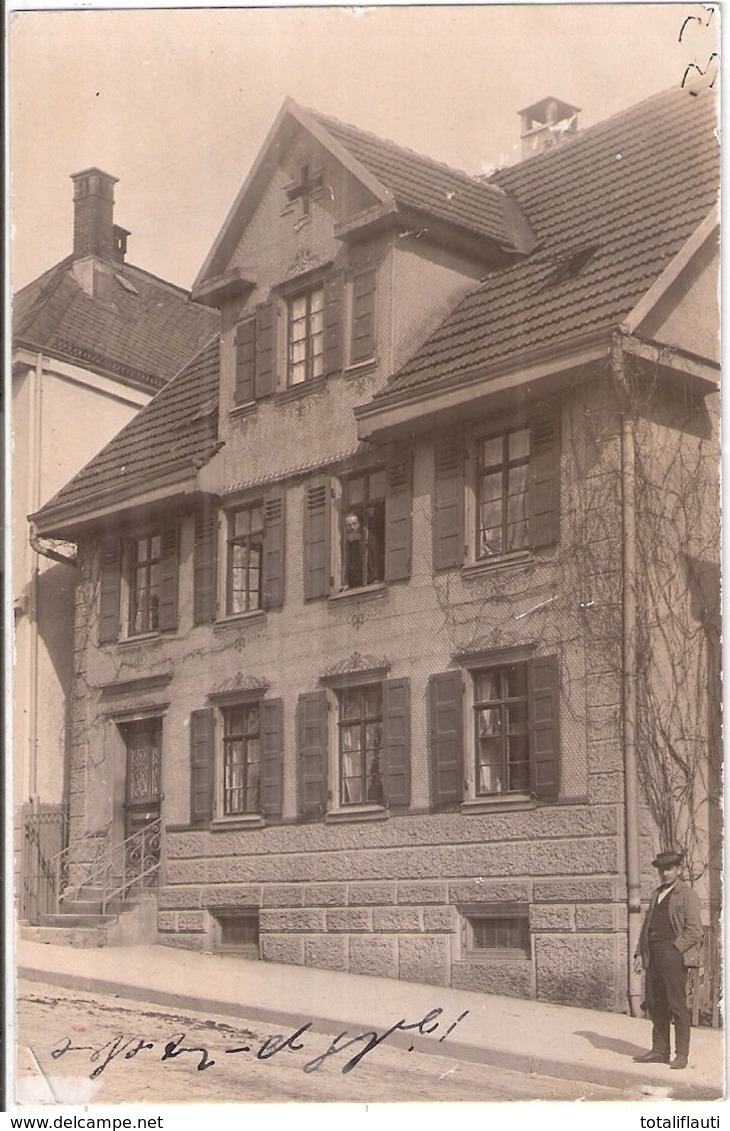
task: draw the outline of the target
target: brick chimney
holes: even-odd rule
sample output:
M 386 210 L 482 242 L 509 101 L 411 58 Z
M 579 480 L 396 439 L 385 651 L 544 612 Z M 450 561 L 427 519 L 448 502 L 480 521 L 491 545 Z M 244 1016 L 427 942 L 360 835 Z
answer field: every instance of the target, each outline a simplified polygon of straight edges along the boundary
M 92 256 L 112 262 L 114 249 L 114 226 L 113 222 L 114 186 L 118 179 L 97 168 L 93 167 L 71 175 L 74 185 L 74 260 Z
M 580 108 L 553 97 L 546 97 L 520 111 L 521 124 L 522 158 L 524 159 L 553 146 L 568 138 L 577 131 L 577 118 Z

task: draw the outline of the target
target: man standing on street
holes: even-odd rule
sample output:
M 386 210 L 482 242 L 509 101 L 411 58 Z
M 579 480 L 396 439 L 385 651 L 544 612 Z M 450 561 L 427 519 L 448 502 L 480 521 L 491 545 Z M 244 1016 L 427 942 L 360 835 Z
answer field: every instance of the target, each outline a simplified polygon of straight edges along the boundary
M 671 1069 L 685 1069 L 688 1063 L 690 1032 L 690 1014 L 687 1002 L 687 968 L 699 966 L 700 944 L 703 932 L 700 901 L 692 887 L 678 878 L 683 853 L 670 851 L 659 852 L 652 864 L 659 872 L 660 884 L 653 893 L 641 931 L 634 961 L 636 973 L 646 970 L 646 1005 L 653 1024 L 651 1051 L 633 1058 L 640 1063 L 670 1063 L 670 1020 L 675 1020 L 675 1057 L 671 1064 Z

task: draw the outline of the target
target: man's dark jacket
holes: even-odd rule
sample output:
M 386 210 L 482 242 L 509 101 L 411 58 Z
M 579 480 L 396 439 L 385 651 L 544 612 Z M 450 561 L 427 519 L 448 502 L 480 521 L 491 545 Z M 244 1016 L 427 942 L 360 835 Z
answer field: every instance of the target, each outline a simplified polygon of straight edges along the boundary
M 703 933 L 700 900 L 693 888 L 681 880 L 677 880 L 668 897 L 668 914 L 671 926 L 675 936 L 674 944 L 682 954 L 685 966 L 696 967 L 700 965 L 700 945 Z M 643 968 L 649 967 L 649 929 L 661 888 L 657 888 L 653 893 L 642 926 L 636 953 L 641 956 Z

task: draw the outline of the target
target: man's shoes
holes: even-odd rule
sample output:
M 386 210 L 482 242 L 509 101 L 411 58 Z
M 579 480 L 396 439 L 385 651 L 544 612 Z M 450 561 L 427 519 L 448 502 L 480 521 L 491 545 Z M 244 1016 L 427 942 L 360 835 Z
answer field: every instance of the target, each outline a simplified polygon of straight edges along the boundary
M 688 1056 L 677 1054 L 670 1064 L 670 1068 L 679 1070 L 688 1068 Z
M 669 1055 L 652 1050 L 648 1052 L 634 1057 L 633 1060 L 640 1063 L 663 1063 L 668 1064 L 670 1060 Z

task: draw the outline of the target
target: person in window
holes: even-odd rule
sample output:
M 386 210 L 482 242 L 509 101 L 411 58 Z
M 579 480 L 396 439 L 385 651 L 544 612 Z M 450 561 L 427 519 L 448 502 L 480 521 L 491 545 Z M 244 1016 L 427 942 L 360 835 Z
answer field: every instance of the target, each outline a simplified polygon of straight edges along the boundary
M 700 944 L 703 933 L 700 900 L 694 889 L 679 878 L 682 852 L 662 851 L 652 863 L 659 873 L 660 885 L 654 890 L 641 930 L 634 963 L 636 973 L 646 970 L 646 1003 L 653 1025 L 651 1050 L 633 1058 L 640 1063 L 670 1063 L 670 1020 L 674 1021 L 676 1049 L 671 1069 L 685 1069 L 688 1064 L 690 1033 L 690 1014 L 687 1002 L 687 968 L 700 965 Z
M 357 588 L 384 580 L 382 549 L 375 528 L 376 524 L 373 518 L 364 526 L 358 513 L 353 510 L 348 512 L 345 517 L 345 529 L 343 575 L 343 589 Z

